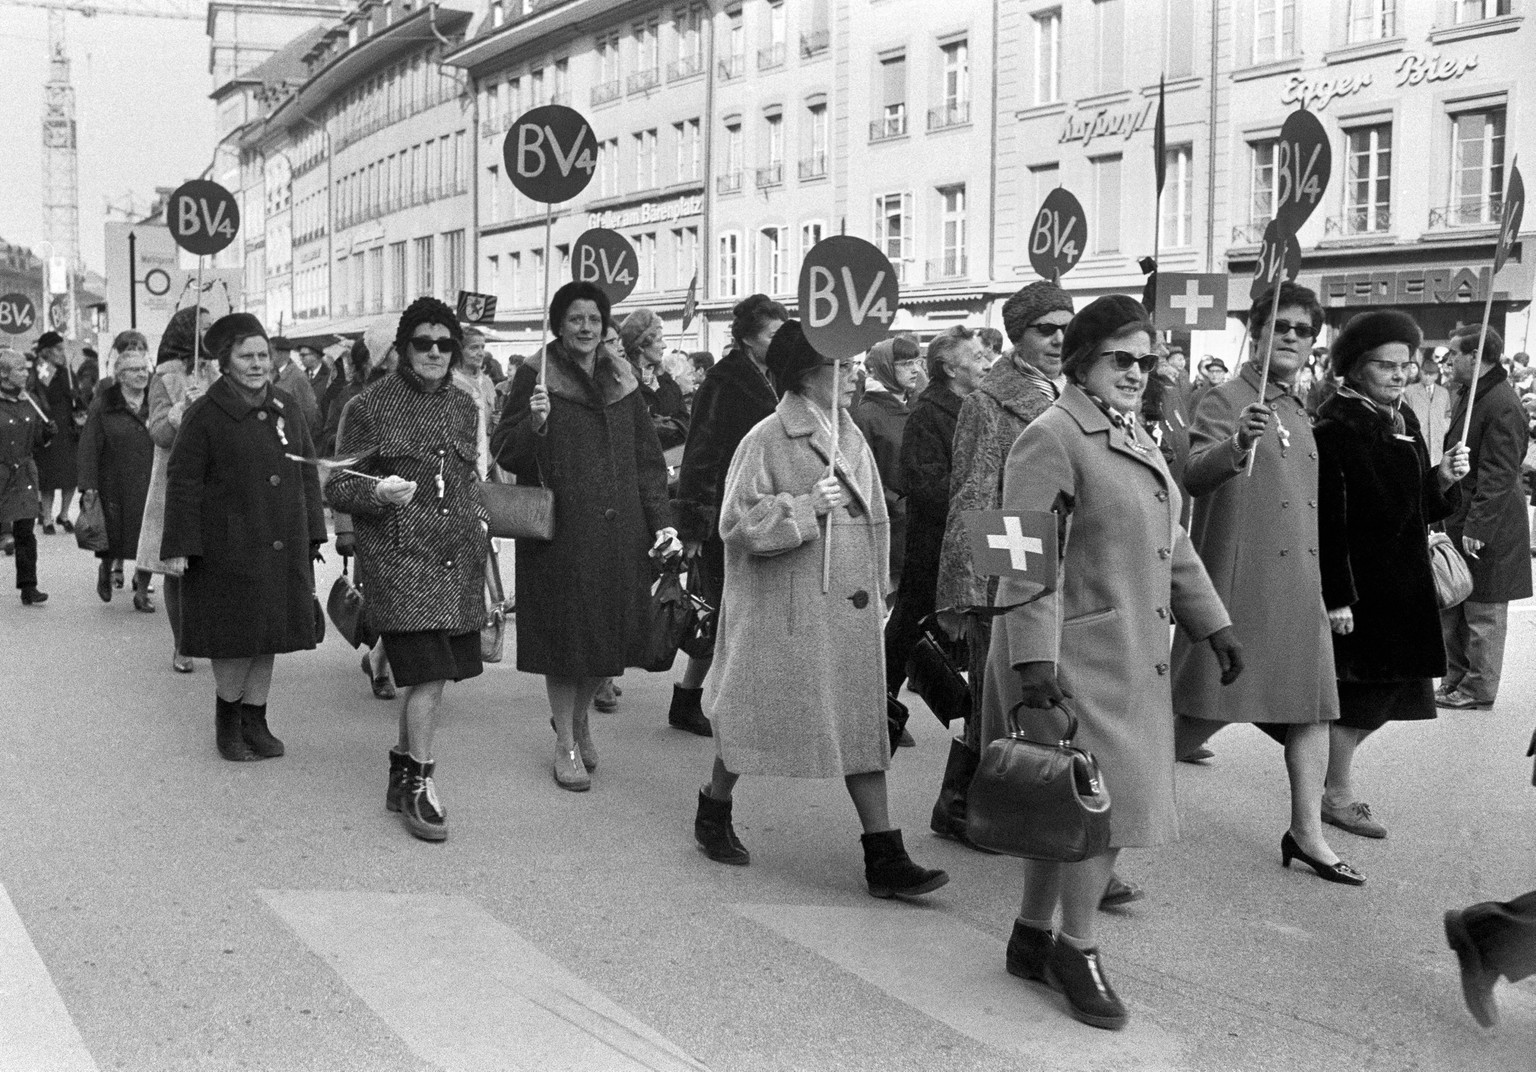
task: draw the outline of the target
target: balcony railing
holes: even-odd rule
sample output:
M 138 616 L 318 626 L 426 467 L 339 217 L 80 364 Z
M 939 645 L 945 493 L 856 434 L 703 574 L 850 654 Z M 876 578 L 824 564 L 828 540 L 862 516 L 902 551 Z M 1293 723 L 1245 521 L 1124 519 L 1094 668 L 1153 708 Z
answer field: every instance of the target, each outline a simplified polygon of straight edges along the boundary
M 805 58 L 811 58 L 827 50 L 830 43 L 830 30 L 818 30 L 801 35 L 800 42 L 801 55 Z
M 881 118 L 870 123 L 870 141 L 875 142 L 907 135 L 907 120 L 904 108 L 899 111 L 890 111 Z
M 627 81 L 627 91 L 631 94 L 646 92 L 658 86 L 661 80 L 661 73 L 659 68 L 652 68 L 629 74 Z
M 755 184 L 758 189 L 762 189 L 782 185 L 784 180 L 784 169 L 782 163 L 774 163 L 766 166 L 757 168 L 755 174 Z
M 955 101 L 935 109 L 929 109 L 927 116 L 927 130 L 932 131 L 970 124 L 970 101 Z
M 775 43 L 759 50 L 757 56 L 757 65 L 759 70 L 766 70 L 782 66 L 786 59 L 786 46 L 782 43 Z
M 717 193 L 722 195 L 740 192 L 743 184 L 743 173 L 740 169 L 723 173 L 717 176 Z
M 1444 207 L 1431 209 L 1429 215 L 1429 229 L 1497 227 L 1501 219 L 1503 207 L 1501 194 L 1487 198 L 1464 198 Z
M 1325 236 L 1334 235 L 1350 236 L 1389 233 L 1392 228 L 1392 220 L 1390 208 L 1386 206 L 1361 206 L 1347 210 L 1344 214 L 1327 218 L 1324 222 Z
M 1267 216 L 1248 223 L 1236 225 L 1231 230 L 1231 243 L 1235 245 L 1258 245 L 1262 242 L 1264 232 L 1270 221 Z
M 936 282 L 965 279 L 967 275 L 967 260 L 963 254 L 952 253 L 935 260 L 927 261 L 925 274 L 927 282 Z
M 701 74 L 703 67 L 703 55 L 696 54 L 682 57 L 668 64 L 667 80 L 671 82 L 683 80 Z
M 718 72 L 720 81 L 729 81 L 743 76 L 745 69 L 745 54 L 735 54 L 724 58 L 718 62 Z
M 799 160 L 798 172 L 800 180 L 807 180 L 823 178 L 828 174 L 828 154 L 822 152 Z
M 622 94 L 622 83 L 618 80 L 613 80 L 594 85 L 591 90 L 590 101 L 593 106 L 601 105 L 619 98 Z

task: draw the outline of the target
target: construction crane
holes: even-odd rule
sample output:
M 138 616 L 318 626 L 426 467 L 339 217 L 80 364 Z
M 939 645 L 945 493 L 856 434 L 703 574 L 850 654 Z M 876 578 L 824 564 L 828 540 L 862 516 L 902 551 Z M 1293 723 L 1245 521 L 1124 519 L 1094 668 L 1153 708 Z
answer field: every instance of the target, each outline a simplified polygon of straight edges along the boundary
M 63 308 L 50 304 L 52 327 L 77 335 L 75 291 L 81 268 L 79 229 L 78 146 L 74 88 L 70 79 L 70 65 L 65 36 L 65 13 L 72 12 L 88 17 L 103 15 L 169 19 L 198 20 L 206 19 L 207 0 L 144 0 L 99 4 L 84 0 L 0 0 L 0 6 L 41 8 L 48 11 L 49 75 L 44 87 L 43 144 L 45 230 L 51 285 L 45 289 L 57 294 L 62 289 Z

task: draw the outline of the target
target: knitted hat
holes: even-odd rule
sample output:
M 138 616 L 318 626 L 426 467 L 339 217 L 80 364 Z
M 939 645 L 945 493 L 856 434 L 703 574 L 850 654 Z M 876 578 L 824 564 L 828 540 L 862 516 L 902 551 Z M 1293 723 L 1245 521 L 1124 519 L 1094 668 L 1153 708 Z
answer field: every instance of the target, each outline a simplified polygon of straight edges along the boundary
M 765 356 L 765 362 L 781 391 L 788 391 L 797 388 L 806 375 L 818 367 L 828 363 L 827 359 L 808 342 L 799 320 L 787 320 L 775 333 Z
M 1422 341 L 1422 333 L 1415 321 L 1405 313 L 1393 309 L 1362 313 L 1352 318 L 1337 335 L 1330 350 L 1330 363 L 1333 374 L 1344 379 L 1366 354 L 1380 346 L 1391 343 L 1401 343 L 1408 347 L 1410 354 L 1416 354 Z
M 214 322 L 209 328 L 204 339 L 204 346 L 208 354 L 214 358 L 222 370 L 227 364 L 235 347 L 243 340 L 255 336 L 267 339 L 267 332 L 257 317 L 244 311 L 229 314 Z
M 1023 287 L 1007 300 L 1002 311 L 1004 327 L 1010 341 L 1017 344 L 1028 327 L 1047 313 L 1054 311 L 1074 312 L 1072 297 L 1056 284 L 1046 281 L 1037 281 Z
M 1141 328 L 1151 335 L 1153 331 L 1147 312 L 1141 303 L 1125 295 L 1107 295 L 1096 299 L 1075 315 L 1066 328 L 1063 340 L 1063 373 L 1071 378 L 1091 364 L 1098 348 L 1105 340 L 1117 335 L 1128 328 Z
M 422 296 L 414 300 L 401 314 L 395 334 L 394 343 L 397 354 L 403 365 L 410 345 L 410 340 L 417 327 L 426 324 L 436 324 L 446 328 L 456 346 L 456 351 L 450 362 L 450 366 L 458 361 L 463 339 L 462 330 L 453 309 L 443 302 L 430 296 Z

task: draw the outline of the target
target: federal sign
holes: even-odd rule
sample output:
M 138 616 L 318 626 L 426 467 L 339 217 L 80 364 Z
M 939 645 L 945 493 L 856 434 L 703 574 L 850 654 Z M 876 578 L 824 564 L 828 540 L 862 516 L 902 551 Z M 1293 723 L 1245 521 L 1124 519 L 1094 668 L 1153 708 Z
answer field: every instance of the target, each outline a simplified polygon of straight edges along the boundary
M 968 511 L 963 512 L 962 519 L 967 532 L 973 570 L 980 576 L 1026 579 L 1040 584 L 1042 593 L 1056 589 L 1058 569 L 1058 519 L 1055 513 L 1032 511 Z
M 1320 202 L 1329 182 L 1331 170 L 1331 150 L 1325 129 L 1314 114 L 1303 108 L 1291 113 L 1283 124 L 1276 148 L 1274 185 L 1275 214 L 1294 234 L 1312 214 Z
M 13 292 L 0 296 L 0 330 L 7 334 L 18 335 L 32 330 L 36 324 L 37 310 L 33 300 L 25 294 Z
M 1168 273 L 1158 275 L 1154 322 L 1161 327 L 1176 330 L 1221 330 L 1226 326 L 1228 279 L 1224 274 Z
M 638 261 L 634 248 L 627 238 L 618 232 L 600 227 L 587 230 L 580 235 L 572 248 L 570 260 L 573 279 L 578 282 L 593 283 L 607 295 L 611 305 L 617 305 L 630 295 L 638 282 Z
M 806 255 L 801 267 L 797 294 L 804 332 L 810 345 L 829 360 L 843 360 L 864 352 L 888 336 L 899 304 L 899 288 L 894 267 L 875 245 L 853 236 L 835 235 L 818 242 Z
M 1086 216 L 1079 201 L 1063 187 L 1057 187 L 1047 195 L 1035 216 L 1028 233 L 1028 253 L 1031 266 L 1043 278 L 1054 282 L 1076 265 L 1086 249 Z
M 544 105 L 525 112 L 510 126 L 503 145 L 503 156 L 506 173 L 517 190 L 534 201 L 549 204 L 561 203 L 575 198 L 586 188 L 595 174 L 598 148 L 594 132 L 585 118 L 574 109 L 561 105 Z
M 1262 239 L 1250 291 L 1250 300 L 1255 301 L 1268 290 L 1283 280 L 1294 280 L 1299 273 L 1301 265 L 1301 252 L 1300 245 L 1293 232 L 1278 219 L 1274 219 L 1267 226 Z
M 496 296 L 473 292 L 459 291 L 457 296 L 456 313 L 459 320 L 465 323 L 484 323 L 494 320 L 497 304 Z
M 173 192 L 167 206 L 167 217 L 172 237 L 182 249 L 199 256 L 215 255 L 231 244 L 238 233 L 240 222 L 240 212 L 235 198 L 227 189 L 212 181 L 199 179 L 187 182 Z
M 1525 194 L 1523 180 L 1517 165 L 1513 165 L 1503 201 L 1500 230 L 1492 269 L 1495 274 L 1503 267 L 1518 237 L 1523 217 Z

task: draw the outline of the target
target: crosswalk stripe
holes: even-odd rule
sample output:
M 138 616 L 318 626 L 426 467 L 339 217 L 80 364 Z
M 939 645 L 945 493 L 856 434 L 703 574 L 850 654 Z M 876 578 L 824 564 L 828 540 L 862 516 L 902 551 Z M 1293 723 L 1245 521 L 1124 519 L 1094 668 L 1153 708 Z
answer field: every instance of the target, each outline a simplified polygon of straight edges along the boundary
M 453 896 L 317 891 L 261 891 L 266 902 L 420 1058 L 448 1072 L 630 1072 L 708 1072 L 701 1065 L 467 899 Z
M 850 908 L 737 903 L 734 911 L 801 945 L 920 1012 L 985 1045 L 1034 1057 L 1045 1067 L 1056 1067 L 1063 1054 L 1072 1053 L 1073 1067 L 1165 1072 L 1189 1067 L 1182 1042 L 1138 1016 L 1135 1000 L 1128 1000 L 1132 1019 L 1124 1031 L 1112 1032 L 1084 1026 L 1069 1018 L 1062 997 L 1007 975 L 1002 964 L 1006 934 L 990 937 L 941 912 L 906 906 Z M 1113 958 L 1107 966 L 1113 979 Z
M 70 1015 L 6 890 L 0 885 L 0 1010 L 0 1072 L 97 1072 L 97 1067 Z

